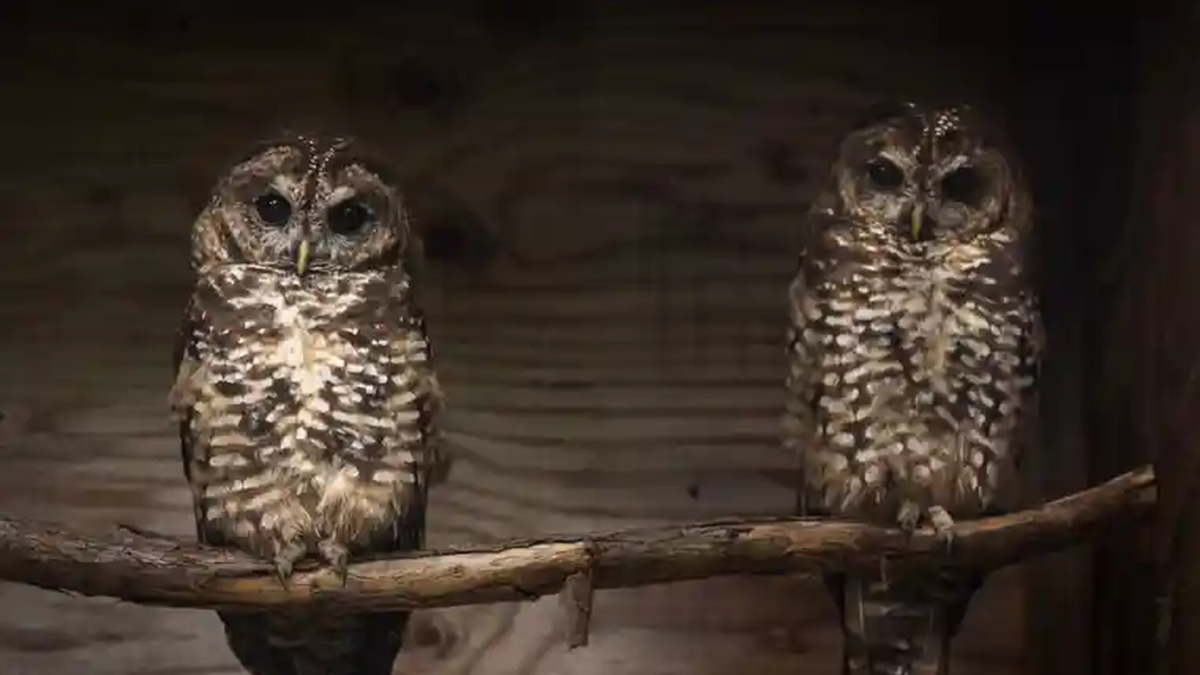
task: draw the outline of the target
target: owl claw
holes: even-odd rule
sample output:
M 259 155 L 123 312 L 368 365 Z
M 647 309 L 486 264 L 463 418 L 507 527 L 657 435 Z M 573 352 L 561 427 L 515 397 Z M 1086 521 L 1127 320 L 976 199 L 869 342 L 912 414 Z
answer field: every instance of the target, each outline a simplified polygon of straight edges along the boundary
M 940 506 L 933 506 L 928 509 L 928 517 L 938 537 L 944 541 L 947 553 L 951 553 L 954 537 L 953 528 L 954 524 L 954 520 L 946 510 Z
M 292 561 L 282 557 L 276 557 L 274 560 L 275 576 L 282 586 L 286 586 L 290 577 L 293 572 L 294 564 Z
M 330 568 L 338 577 L 344 586 L 348 578 L 348 561 L 349 553 L 346 547 L 331 538 L 320 542 L 318 546 L 321 556 Z
M 290 578 L 294 570 L 295 563 L 302 559 L 308 551 L 303 544 L 296 543 L 292 543 L 283 547 L 273 559 L 276 577 L 283 586 L 287 586 Z
M 922 515 L 920 507 L 912 501 L 905 501 L 901 506 L 897 518 L 897 523 L 901 530 L 910 534 L 916 529 Z

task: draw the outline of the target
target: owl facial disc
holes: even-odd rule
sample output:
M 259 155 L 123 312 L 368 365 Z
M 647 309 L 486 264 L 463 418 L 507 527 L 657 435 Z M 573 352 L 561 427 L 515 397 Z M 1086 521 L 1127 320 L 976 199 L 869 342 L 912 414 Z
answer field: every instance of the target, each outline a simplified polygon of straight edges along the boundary
M 915 254 L 940 255 L 945 248 L 965 244 L 988 234 L 1006 220 L 1024 220 L 1017 175 L 996 134 L 968 105 L 941 106 L 909 104 L 880 108 L 858 124 L 843 141 L 834 171 L 836 196 L 846 216 L 873 227 L 900 247 L 912 247 Z

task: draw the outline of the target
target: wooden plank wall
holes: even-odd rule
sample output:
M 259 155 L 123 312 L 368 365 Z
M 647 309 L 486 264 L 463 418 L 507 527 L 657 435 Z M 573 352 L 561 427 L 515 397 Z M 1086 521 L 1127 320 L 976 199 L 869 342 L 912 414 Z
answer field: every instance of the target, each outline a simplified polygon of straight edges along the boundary
M 994 78 L 1035 192 L 1045 317 L 1049 334 L 1048 357 L 1043 374 L 1044 427 L 1042 451 L 1033 456 L 1032 484 L 1045 496 L 1067 493 L 1107 479 L 1131 467 L 1129 459 L 1111 454 L 1115 408 L 1100 402 L 1096 392 L 1105 391 L 1107 365 L 1115 360 L 1104 341 L 1112 325 L 1114 256 L 1129 249 L 1116 233 L 1127 223 L 1129 162 L 1134 150 L 1131 113 L 1141 94 L 1138 72 L 1154 68 L 1139 55 L 1139 38 L 1153 45 L 1158 38 L 1143 29 L 1162 16 L 1154 0 L 1136 5 L 1099 5 L 1082 17 L 1071 3 L 1012 3 L 1007 19 L 976 48 L 991 52 Z M 1111 672 L 1141 673 L 1145 670 L 1109 671 L 1135 641 L 1139 614 L 1124 611 L 1145 592 L 1133 581 L 1146 572 L 1114 564 L 1126 543 L 1121 537 L 1110 537 L 1099 547 L 1079 547 L 1042 559 L 1030 568 L 1029 661 L 1036 673 L 1093 675 Z M 1008 50 L 1007 64 L 995 64 L 1001 42 L 1016 46 Z
M 1133 112 L 1134 140 L 1126 189 L 1130 198 L 1099 277 L 1095 331 L 1102 336 L 1089 369 L 1097 383 L 1092 428 L 1097 469 L 1109 474 L 1148 461 L 1155 462 L 1160 480 L 1160 507 L 1155 526 L 1132 529 L 1100 549 L 1096 593 L 1095 634 L 1097 673 L 1108 675 L 1148 673 L 1182 675 L 1200 671 L 1200 551 L 1196 479 L 1200 474 L 1200 446 L 1197 442 L 1195 412 L 1200 403 L 1195 377 L 1200 359 L 1200 329 L 1195 310 L 1200 294 L 1195 262 L 1200 251 L 1194 215 L 1199 204 L 1195 190 L 1200 142 L 1200 83 L 1194 75 L 1199 58 L 1200 6 L 1193 0 L 1179 0 L 1156 10 L 1169 20 L 1146 22 L 1141 33 Z
M 114 2 L 104 20 L 55 5 L 14 17 L 39 28 L 4 44 L 22 68 L 8 74 L 1 130 L 6 161 L 0 189 L 0 511 L 100 526 L 117 521 L 188 534 L 190 512 L 165 407 L 171 336 L 186 291 L 185 232 L 215 175 L 249 140 L 285 123 L 350 129 L 392 156 L 410 183 L 414 207 L 447 254 L 428 265 L 425 298 L 452 407 L 447 427 L 459 460 L 431 510 L 431 544 L 788 510 L 792 499 L 780 476 L 791 464 L 774 446 L 782 373 L 783 291 L 793 270 L 796 220 L 825 171 L 837 135 L 862 105 L 895 92 L 973 91 L 969 65 L 925 33 L 935 22 L 922 6 L 861 0 L 821 3 L 581 2 L 526 2 L 429 4 L 379 17 L 352 8 L 321 19 L 147 8 L 121 19 Z M 607 593 L 599 598 L 590 648 L 565 652 L 554 601 L 423 613 L 397 672 L 451 674 L 834 673 L 840 642 L 821 589 L 791 579 L 732 579 Z M 208 613 L 127 606 L 2 585 L 0 597 L 0 669 L 7 673 L 188 674 L 237 673 L 214 618 Z M 1023 673 L 1025 600 L 1020 569 L 995 577 L 975 604 L 956 656 L 960 675 Z M 117 39 L 104 31 L 137 20 L 145 37 Z

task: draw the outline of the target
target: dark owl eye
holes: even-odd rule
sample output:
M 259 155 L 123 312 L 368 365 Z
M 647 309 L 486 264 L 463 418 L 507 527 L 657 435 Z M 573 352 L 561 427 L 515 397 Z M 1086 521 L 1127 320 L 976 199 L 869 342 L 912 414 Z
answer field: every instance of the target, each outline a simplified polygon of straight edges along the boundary
M 969 205 L 975 205 L 982 196 L 984 185 L 983 177 L 977 170 L 968 167 L 955 170 L 944 177 L 941 182 L 942 199 Z
M 883 159 L 876 159 L 869 163 L 867 167 L 868 176 L 873 184 L 880 188 L 888 190 L 894 189 L 898 187 L 903 183 L 904 177 L 903 173 L 893 162 Z
M 290 203 L 280 194 L 273 192 L 269 192 L 258 197 L 254 201 L 254 207 L 258 216 L 263 223 L 276 227 L 281 226 L 288 222 L 292 211 Z
M 327 214 L 327 222 L 330 230 L 337 234 L 346 235 L 353 234 L 363 229 L 369 222 L 372 216 L 370 210 L 361 203 L 355 200 L 346 200 L 330 207 Z

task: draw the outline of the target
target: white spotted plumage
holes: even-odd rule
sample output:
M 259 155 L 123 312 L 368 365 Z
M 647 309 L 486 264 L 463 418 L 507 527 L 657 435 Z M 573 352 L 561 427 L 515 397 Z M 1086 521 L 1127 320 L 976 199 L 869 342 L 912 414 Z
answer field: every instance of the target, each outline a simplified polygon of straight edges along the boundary
M 884 500 L 890 481 L 911 481 L 919 489 L 936 490 L 966 516 L 986 510 L 1014 458 L 1010 453 L 1011 440 L 1032 379 L 1024 341 L 1031 298 L 1020 294 L 1009 301 L 982 303 L 968 299 L 974 285 L 989 286 L 988 277 L 975 277 L 990 254 L 1012 244 L 1010 232 L 1001 229 L 966 247 L 930 243 L 920 252 L 867 246 L 873 260 L 855 268 L 843 281 L 812 287 L 801 277 L 793 287 L 792 388 L 788 437 L 797 451 L 804 453 L 810 487 L 819 491 L 821 503 L 838 511 L 853 511 Z M 848 234 L 835 229 L 826 234 L 841 246 L 854 245 Z M 935 478 L 951 470 L 958 475 L 939 490 Z M 815 444 L 803 439 L 816 431 L 805 427 L 819 422 L 823 427 Z M 846 479 L 845 473 L 853 464 L 861 475 Z M 956 395 L 965 396 L 965 405 L 956 405 Z M 821 393 L 810 401 L 816 383 Z
M 200 297 L 220 306 L 197 308 L 210 317 L 208 328 L 198 321 L 195 334 L 198 368 L 192 375 L 190 434 L 207 442 L 199 443 L 193 460 L 206 468 L 199 494 L 208 522 L 225 522 L 230 535 L 257 530 L 272 533 L 258 554 L 275 556 L 296 536 L 354 543 L 368 524 L 396 520 L 418 486 L 414 467 L 428 466 L 432 449 L 421 426 L 423 398 L 436 391 L 428 361 L 428 343 L 417 318 L 404 315 L 410 294 L 407 279 L 391 280 L 381 273 L 337 274 L 306 280 L 267 267 L 228 265 L 214 268 L 200 279 Z M 373 296 L 394 304 L 395 324 L 362 326 L 344 318 Z M 229 327 L 211 322 L 211 316 L 231 316 Z M 371 285 L 387 286 L 389 294 L 370 294 Z M 366 402 L 384 396 L 384 404 L 365 408 Z M 266 433 L 247 434 L 247 428 L 259 424 Z M 361 341 L 365 332 L 388 337 Z

